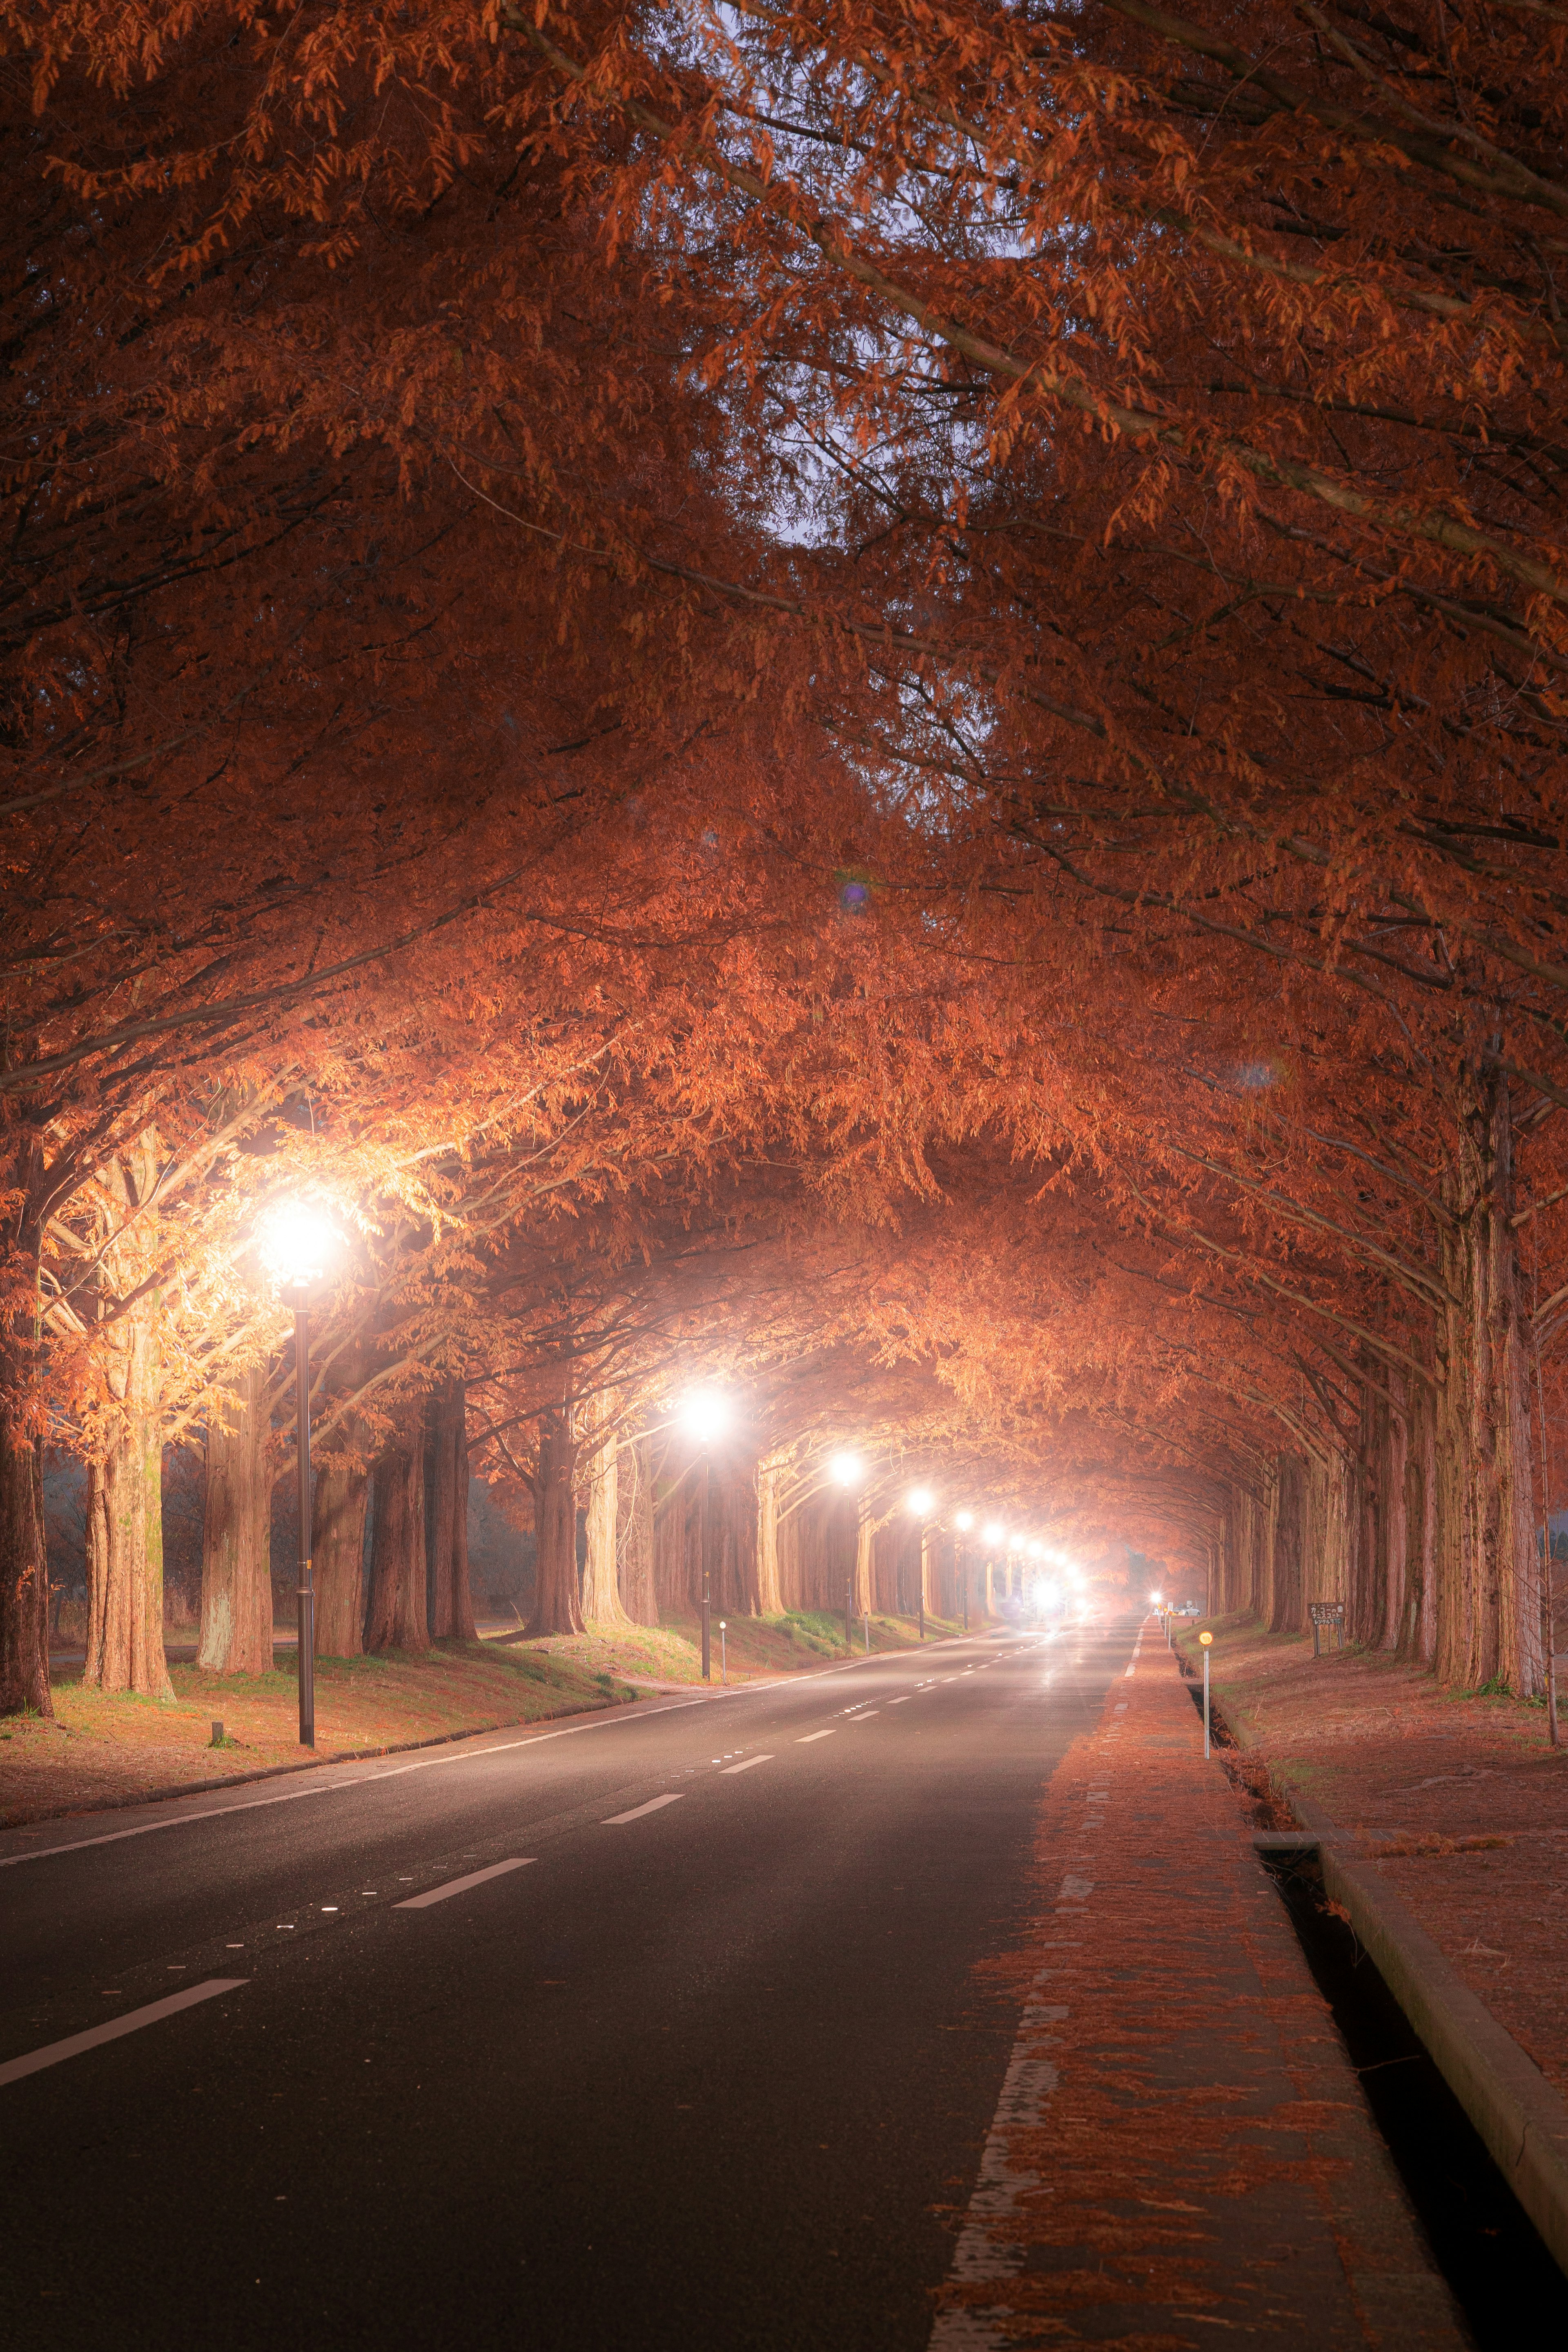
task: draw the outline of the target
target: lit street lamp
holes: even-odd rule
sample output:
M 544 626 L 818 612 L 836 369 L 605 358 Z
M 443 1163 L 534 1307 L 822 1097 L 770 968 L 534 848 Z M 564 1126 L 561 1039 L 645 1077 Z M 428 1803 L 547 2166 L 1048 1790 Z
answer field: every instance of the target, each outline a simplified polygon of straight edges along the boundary
M 310 1302 L 312 1286 L 321 1283 L 338 1240 L 327 1220 L 303 1204 L 290 1203 L 278 1209 L 268 1220 L 262 1239 L 262 1253 L 294 1315 L 299 1503 L 299 1577 L 297 1590 L 297 1666 L 300 1745 L 313 1749 L 315 1743 L 313 1669 L 314 1620 L 311 1549 L 312 1518 L 310 1439 Z
M 966 1634 L 969 1630 L 969 1594 L 964 1538 L 973 1527 L 973 1515 L 965 1509 L 956 1514 L 954 1524 L 958 1532 L 955 1538 L 956 1563 L 960 1586 L 963 1630 Z

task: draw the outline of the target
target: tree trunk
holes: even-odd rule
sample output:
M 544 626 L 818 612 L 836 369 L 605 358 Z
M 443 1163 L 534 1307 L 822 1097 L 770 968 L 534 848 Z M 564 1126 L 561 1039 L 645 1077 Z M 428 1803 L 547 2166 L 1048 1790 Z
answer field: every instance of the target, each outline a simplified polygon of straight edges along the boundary
M 653 1484 L 650 1444 L 645 1439 L 623 1445 L 618 1453 L 616 1496 L 618 1573 L 622 1605 L 628 1620 L 635 1624 L 656 1625 L 658 1621 L 655 1593 Z
M 1507 1086 L 1495 1076 L 1475 1082 L 1466 1112 L 1459 1161 L 1447 1190 L 1456 1215 L 1443 1244 L 1445 1285 L 1458 1305 L 1447 1309 L 1446 1375 L 1436 1405 L 1437 1522 L 1436 1665 L 1442 1680 L 1473 1687 L 1500 1679 L 1522 1697 L 1538 1696 L 1543 1686 L 1540 1561 L 1533 1523 L 1533 1458 L 1527 1377 L 1528 1361 L 1512 1213 L 1515 1198 Z
M 586 1519 L 586 1558 L 582 1593 L 582 1614 L 586 1624 L 622 1628 L 631 1622 L 621 1604 L 617 1575 L 616 1549 L 618 1509 L 618 1444 L 611 1433 L 600 1440 L 591 1457 Z
M 4 1172 L 12 1194 L 11 1244 L 5 1256 L 5 1288 L 16 1303 L 0 1325 L 0 1714 L 35 1713 L 52 1719 L 47 1650 L 49 1594 L 42 1491 L 41 1442 L 29 1412 L 39 1338 L 39 1230 L 35 1206 L 43 1184 L 41 1144 L 36 1132 L 19 1138 Z
M 122 1409 L 120 1425 L 98 1468 L 88 1527 L 89 1640 L 83 1679 L 87 1686 L 173 1698 L 163 1639 L 162 1444 L 156 1415 L 148 1410 L 150 1339 L 139 1318 L 127 1318 L 122 1345 L 109 1370 L 110 1387 Z
M 442 1391 L 432 1412 L 427 1464 L 430 1496 L 432 1609 L 432 1633 L 439 1640 L 474 1641 L 478 1639 L 468 1581 L 467 1524 L 469 1477 L 466 1430 L 466 1393 L 462 1382 L 454 1380 Z
M 4 1390 L 0 1388 L 0 1715 L 29 1713 L 53 1717 L 47 1664 L 48 1596 L 42 1490 L 40 1441 L 29 1435 Z
M 263 1412 L 265 1374 L 258 1367 L 239 1381 L 232 1427 L 224 1427 L 217 1409 L 209 1413 L 197 1666 L 209 1673 L 260 1675 L 270 1670 L 273 1661 L 273 1609 L 269 1563 L 270 1484 L 267 1461 L 268 1429 Z
M 856 1551 L 852 1590 L 852 1610 L 856 1616 L 862 1617 L 871 1612 L 873 1605 L 873 1557 L 877 1523 L 867 1503 L 862 1497 L 858 1508 Z
M 757 1613 L 763 1619 L 776 1618 L 784 1614 L 779 1553 L 778 1486 L 783 1465 L 782 1456 L 766 1456 L 758 1463 L 756 1476 L 757 1515 Z
M 578 1590 L 574 1492 L 575 1444 L 568 1409 L 559 1409 L 542 1416 L 537 1472 L 533 1482 L 537 1553 L 535 1604 L 527 1630 L 529 1635 L 575 1634 L 584 1631 Z
M 374 1483 L 371 1612 L 364 1646 L 373 1653 L 393 1648 L 418 1654 L 428 1649 L 424 1479 L 425 1457 L 423 1415 L 416 1409 L 407 1426 L 376 1465 Z
M 312 1508 L 312 1573 L 316 1595 L 315 1629 L 317 1655 L 353 1656 L 363 1653 L 364 1613 L 363 1581 L 364 1537 L 371 1483 L 367 1470 L 347 1456 L 329 1455 L 316 1466 Z

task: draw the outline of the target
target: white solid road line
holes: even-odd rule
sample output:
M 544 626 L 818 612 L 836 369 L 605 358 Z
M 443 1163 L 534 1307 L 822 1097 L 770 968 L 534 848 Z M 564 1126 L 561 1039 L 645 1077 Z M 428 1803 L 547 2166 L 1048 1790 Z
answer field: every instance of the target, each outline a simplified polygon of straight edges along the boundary
M 723 1768 L 721 1777 L 740 1773 L 769 1760 L 773 1760 L 770 1752 L 755 1755 L 733 1765 Z
M 536 1857 L 510 1858 L 444 1884 L 411 1898 L 406 1898 L 391 1906 L 396 1908 L 423 1908 L 459 1894 L 499 1876 L 531 1864 Z
M 833 1728 L 829 1727 L 801 1738 L 795 1744 L 808 1744 L 812 1741 L 826 1737 L 833 1736 Z
M 216 1979 L 205 1980 L 89 2030 L 45 2046 L 0 2065 L 0 2086 L 56 2064 L 247 1983 L 247 1979 Z
M 639 1806 L 614 1816 L 606 1818 L 603 1825 L 621 1825 L 634 1822 L 676 1801 L 681 1801 L 682 1792 L 670 1792 L 658 1796 Z

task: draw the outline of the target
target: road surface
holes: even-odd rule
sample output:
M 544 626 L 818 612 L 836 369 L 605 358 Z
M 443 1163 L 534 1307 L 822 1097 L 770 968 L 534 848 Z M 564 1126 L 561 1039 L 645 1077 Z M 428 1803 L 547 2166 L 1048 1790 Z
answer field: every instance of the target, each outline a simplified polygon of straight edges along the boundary
M 1005 2071 L 1017 2010 L 986 1976 L 1023 1920 L 1037 1801 L 1065 1747 L 1095 1718 L 1131 1646 L 1132 1625 L 973 1638 L 715 1696 L 673 1699 L 530 1735 L 499 1733 L 420 1757 L 335 1768 L 0 1840 L 0 2132 L 9 2315 L 52 2347 L 404 2343 L 552 2347 L 922 2347 Z

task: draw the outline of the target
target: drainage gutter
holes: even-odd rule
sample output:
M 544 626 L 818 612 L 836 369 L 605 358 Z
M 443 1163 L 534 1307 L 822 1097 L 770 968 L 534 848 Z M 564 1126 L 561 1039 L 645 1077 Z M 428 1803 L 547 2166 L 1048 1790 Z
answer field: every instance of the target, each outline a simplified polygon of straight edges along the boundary
M 1354 1841 L 1345 1837 L 1321 1808 L 1274 1776 L 1303 1828 L 1297 1832 L 1258 1832 L 1252 1842 L 1260 1853 L 1317 1853 L 1326 1894 L 1348 1914 L 1352 1927 L 1559 2266 L 1568 2274 L 1568 2104 L 1468 1985 L 1383 1874 L 1353 1854 Z

